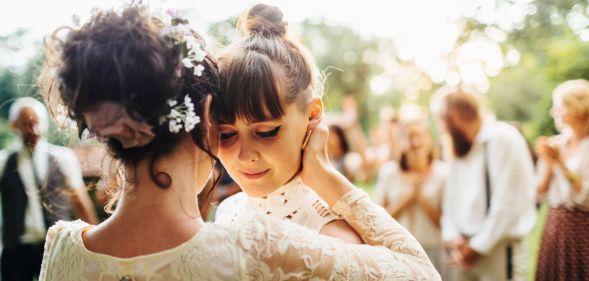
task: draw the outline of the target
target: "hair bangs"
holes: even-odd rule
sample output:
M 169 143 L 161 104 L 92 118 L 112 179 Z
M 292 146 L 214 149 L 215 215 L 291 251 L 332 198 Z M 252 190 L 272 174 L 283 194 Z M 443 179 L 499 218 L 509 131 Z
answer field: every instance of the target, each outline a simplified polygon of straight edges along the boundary
M 235 123 L 236 118 L 243 119 L 250 123 L 259 122 L 280 118 L 285 111 L 281 101 L 281 89 L 280 84 L 281 70 L 265 55 L 255 51 L 250 51 L 241 56 L 234 57 L 227 67 L 222 76 L 225 95 L 225 106 L 220 110 L 219 119 L 220 123 L 226 123 L 230 124 Z

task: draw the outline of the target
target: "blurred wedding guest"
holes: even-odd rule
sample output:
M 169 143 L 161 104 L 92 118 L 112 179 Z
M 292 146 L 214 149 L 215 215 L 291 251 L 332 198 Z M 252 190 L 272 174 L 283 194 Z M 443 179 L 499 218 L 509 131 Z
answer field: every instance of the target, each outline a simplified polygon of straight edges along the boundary
M 436 92 L 432 98 L 432 110 L 438 115 L 451 138 L 454 159 L 450 163 L 449 172 L 442 206 L 442 236 L 451 261 L 459 267 L 455 271 L 455 280 L 505 280 L 518 279 L 525 272 L 525 262 L 521 260 L 524 254 L 521 239 L 531 231 L 536 222 L 535 195 L 533 177 L 533 163 L 524 138 L 514 127 L 504 122 L 497 121 L 490 117 L 484 118 L 478 96 L 463 89 L 442 88 Z
M 350 150 L 349 143 L 346 137 L 344 130 L 341 126 L 334 124 L 329 125 L 328 150 L 329 159 L 334 167 L 348 178 L 348 179 L 353 180 L 351 176 L 351 172 L 346 165 L 346 156 L 350 155 Z
M 551 112 L 557 127 L 562 133 L 551 138 L 541 137 L 537 143 L 537 150 L 540 160 L 538 170 L 539 174 L 538 195 L 540 199 L 546 199 L 550 207 L 541 242 L 540 253 L 537 267 L 536 280 L 589 280 L 589 120 L 589 82 L 585 80 L 571 80 L 560 85 L 553 91 L 553 106 Z
M 433 263 L 444 278 L 443 251 L 440 226 L 441 203 L 447 172 L 447 165 L 435 158 L 433 141 L 427 126 L 423 120 L 414 120 L 401 125 L 401 135 L 402 149 L 399 163 L 392 161 L 387 162 L 379 171 L 375 193 L 375 201 L 380 204 L 394 217 L 411 232 L 422 245 Z
M 1 259 L 1 281 L 20 280 L 33 280 L 33 276 L 38 276 L 40 271 L 46 232 L 57 220 L 71 220 L 72 206 L 76 215 L 90 223 L 96 223 L 96 216 L 90 199 L 85 188 L 78 159 L 69 148 L 49 144 L 43 137 L 48 128 L 48 119 L 47 112 L 43 104 L 34 98 L 27 97 L 17 99 L 12 105 L 9 112 L 10 126 L 20 138 L 20 146 L 16 151 L 4 153 L 0 163 L 0 190 L 2 218 L 2 241 L 3 247 Z

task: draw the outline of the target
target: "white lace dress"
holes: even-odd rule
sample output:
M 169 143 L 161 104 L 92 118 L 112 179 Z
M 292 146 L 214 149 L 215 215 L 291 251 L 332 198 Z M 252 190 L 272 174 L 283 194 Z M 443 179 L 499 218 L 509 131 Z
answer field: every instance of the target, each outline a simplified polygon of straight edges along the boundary
M 380 207 L 372 202 L 365 193 L 356 189 L 347 194 L 330 209 L 349 223 L 366 243 L 375 246 L 348 244 L 334 238 L 319 235 L 308 229 L 295 224 L 277 220 L 260 214 L 234 224 L 206 224 L 193 238 L 174 248 L 157 253 L 129 258 L 118 258 L 88 251 L 83 244 L 82 233 L 92 227 L 82 222 L 59 222 L 48 230 L 40 280 L 78 281 L 91 280 L 252 280 L 440 280 L 439 275 L 416 240 Z
M 239 221 L 244 217 L 250 216 L 254 213 L 262 213 L 271 217 L 284 220 L 288 220 L 311 229 L 318 231 L 328 223 L 339 218 L 330 211 L 327 203 L 323 200 L 308 186 L 303 183 L 302 179 L 298 176 L 285 185 L 281 187 L 264 197 L 252 197 L 243 192 L 240 192 L 222 201 L 218 207 L 215 216 L 215 223 L 233 223 Z

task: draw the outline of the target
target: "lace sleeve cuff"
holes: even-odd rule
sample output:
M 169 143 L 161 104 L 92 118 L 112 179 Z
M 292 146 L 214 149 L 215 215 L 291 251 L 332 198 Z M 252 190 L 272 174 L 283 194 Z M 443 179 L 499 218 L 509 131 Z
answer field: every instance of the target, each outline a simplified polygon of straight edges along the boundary
M 350 191 L 343 196 L 333 205 L 331 209 L 333 213 L 343 218 L 350 214 L 350 208 L 355 202 L 359 200 L 363 197 L 368 198 L 368 195 L 363 191 L 359 189 L 355 189 Z

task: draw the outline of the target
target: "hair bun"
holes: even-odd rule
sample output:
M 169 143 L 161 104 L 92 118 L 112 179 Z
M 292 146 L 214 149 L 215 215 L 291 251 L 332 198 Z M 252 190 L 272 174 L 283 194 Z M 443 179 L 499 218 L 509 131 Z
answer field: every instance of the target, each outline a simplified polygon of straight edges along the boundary
M 285 36 L 288 23 L 283 21 L 283 12 L 277 7 L 264 4 L 256 4 L 249 9 L 242 17 L 241 21 L 243 30 L 247 35 L 260 34 L 264 36 Z

